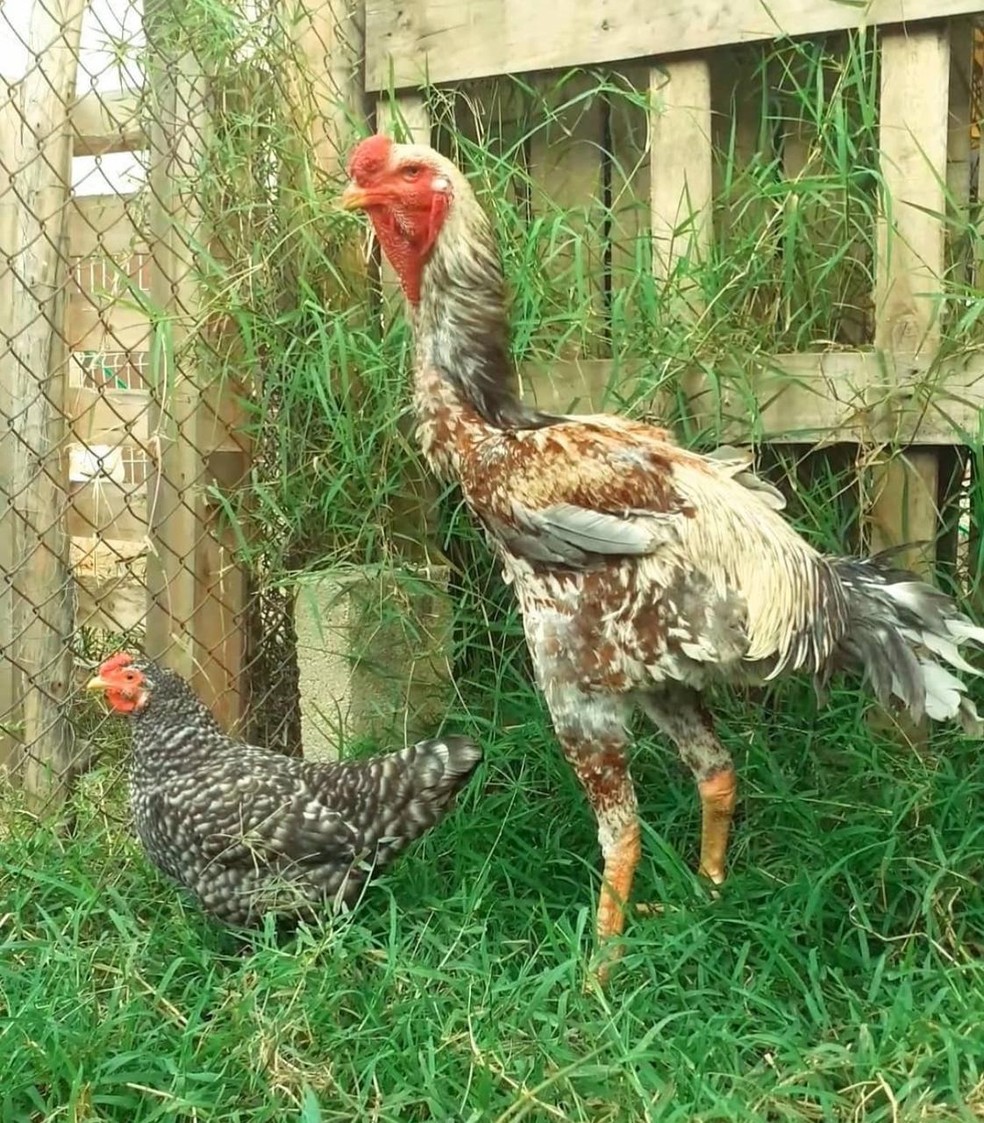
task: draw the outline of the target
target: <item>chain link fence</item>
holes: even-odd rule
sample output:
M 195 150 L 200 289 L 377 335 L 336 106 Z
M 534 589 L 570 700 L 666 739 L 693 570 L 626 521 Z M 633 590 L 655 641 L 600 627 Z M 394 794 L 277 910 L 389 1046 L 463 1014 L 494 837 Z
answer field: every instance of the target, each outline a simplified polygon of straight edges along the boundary
M 4 56 L 0 103 L 0 766 L 35 807 L 61 803 L 107 741 L 102 710 L 82 690 L 95 662 L 121 648 L 143 651 L 182 672 L 224 725 L 291 753 L 301 749 L 293 595 L 282 574 L 306 563 L 293 511 L 276 520 L 285 472 L 284 447 L 309 457 L 319 434 L 286 436 L 289 409 L 275 335 L 252 340 L 249 328 L 289 309 L 287 287 L 312 260 L 291 243 L 304 207 L 311 221 L 335 185 L 339 140 L 356 106 L 339 74 L 357 77 L 350 16 L 339 4 L 310 10 L 253 5 L 218 21 L 204 5 L 71 0 L 28 0 L 0 11 Z M 304 235 L 323 252 L 338 237 L 315 228 Z M 308 296 L 317 298 L 324 269 L 312 268 Z

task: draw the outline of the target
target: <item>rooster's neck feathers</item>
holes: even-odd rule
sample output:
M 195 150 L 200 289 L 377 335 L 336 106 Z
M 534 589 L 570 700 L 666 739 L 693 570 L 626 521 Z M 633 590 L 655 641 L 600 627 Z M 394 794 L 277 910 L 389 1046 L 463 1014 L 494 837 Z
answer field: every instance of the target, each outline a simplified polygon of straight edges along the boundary
M 473 407 L 484 421 L 499 428 L 518 429 L 540 428 L 557 420 L 523 403 L 519 395 L 517 373 L 509 349 L 508 304 L 504 279 L 491 225 L 463 176 L 456 175 L 455 201 L 423 272 L 420 303 L 413 309 L 418 370 L 434 370 L 450 383 L 462 404 Z

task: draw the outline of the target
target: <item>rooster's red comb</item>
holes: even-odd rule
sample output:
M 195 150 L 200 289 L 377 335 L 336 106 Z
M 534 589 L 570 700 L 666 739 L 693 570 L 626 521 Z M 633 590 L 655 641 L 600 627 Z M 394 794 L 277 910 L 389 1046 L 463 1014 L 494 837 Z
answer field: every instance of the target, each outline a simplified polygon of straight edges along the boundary
M 102 663 L 99 669 L 100 677 L 130 665 L 134 661 L 131 654 L 127 652 L 119 652 L 106 660 Z
M 389 162 L 393 141 L 385 135 L 376 134 L 360 142 L 353 151 L 348 162 L 348 174 L 358 184 L 362 186 L 371 181 L 385 169 Z

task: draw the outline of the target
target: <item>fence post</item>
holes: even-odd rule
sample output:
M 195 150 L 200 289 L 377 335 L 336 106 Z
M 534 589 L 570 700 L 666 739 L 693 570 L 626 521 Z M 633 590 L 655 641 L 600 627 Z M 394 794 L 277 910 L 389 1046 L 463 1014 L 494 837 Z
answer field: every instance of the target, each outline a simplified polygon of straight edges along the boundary
M 946 25 L 928 25 L 903 31 L 887 30 L 881 35 L 881 94 L 879 140 L 883 186 L 882 205 L 878 224 L 875 287 L 875 345 L 894 366 L 889 392 L 899 407 L 915 392 L 920 360 L 932 359 L 939 345 L 938 297 L 945 268 L 945 182 L 940 173 L 946 168 L 949 73 L 949 39 Z M 909 542 L 929 542 L 921 558 L 911 551 L 907 562 L 924 570 L 932 569 L 937 531 L 938 460 L 935 451 L 910 448 L 879 466 L 875 473 L 870 518 L 873 550 Z
M 915 29 L 885 30 L 880 37 L 881 90 L 879 136 L 882 194 L 877 230 L 875 285 L 875 347 L 885 358 L 889 383 L 886 390 L 893 407 L 903 410 L 916 390 L 921 361 L 933 358 L 939 346 L 938 298 L 945 269 L 945 180 L 941 174 L 946 169 L 949 74 L 949 39 L 946 25 L 922 25 Z M 927 544 L 907 550 L 903 563 L 927 573 L 933 569 L 938 531 L 939 461 L 936 450 L 911 447 L 903 450 L 885 449 L 888 458 L 873 469 L 871 506 L 868 512 L 871 548 L 875 551 L 904 543 Z M 906 719 L 892 721 L 908 739 L 924 739 L 929 729 L 925 721 L 916 726 Z M 873 716 L 875 726 L 884 726 L 886 715 L 876 710 Z
M 146 4 L 145 21 L 152 62 L 148 68 L 149 112 L 147 131 L 151 156 L 149 220 L 154 268 L 151 283 L 153 314 L 150 441 L 155 448 L 157 465 L 149 480 L 148 504 L 150 547 L 147 565 L 148 604 L 146 646 L 148 654 L 167 663 L 187 679 L 224 725 L 232 727 L 242 715 L 241 682 L 245 585 L 225 537 L 221 509 L 207 499 L 210 486 L 237 485 L 245 470 L 245 452 L 235 435 L 238 419 L 234 387 L 206 386 L 198 359 L 207 343 L 198 269 L 210 238 L 201 197 L 201 175 L 210 123 L 210 83 L 185 31 L 176 20 L 179 8 L 164 0 Z
M 156 463 L 149 480 L 148 509 L 150 548 L 147 564 L 148 608 L 146 627 L 146 653 L 165 662 L 190 681 L 196 663 L 192 628 L 195 609 L 195 552 L 199 521 L 199 498 L 203 467 L 194 441 L 199 393 L 186 344 L 194 330 L 197 308 L 195 263 L 203 232 L 203 220 L 196 195 L 200 135 L 207 118 L 205 76 L 187 45 L 172 46 L 176 34 L 167 0 L 156 0 L 146 6 L 145 21 L 151 54 L 147 77 L 151 118 L 147 127 L 151 161 L 149 218 L 153 266 L 151 279 L 152 337 L 150 436 Z
M 72 679 L 73 587 L 68 561 L 66 428 L 62 410 L 66 362 L 67 217 L 70 194 L 71 145 L 70 108 L 74 100 L 84 0 L 45 0 L 32 6 L 28 50 L 30 68 L 3 107 L 0 158 L 7 174 L 0 195 L 4 213 L 0 251 L 7 271 L 0 314 L 7 339 L 0 384 L 0 407 L 6 431 L 0 453 L 0 485 L 6 493 L 0 524 L 2 574 L 10 591 L 0 621 L 5 668 L 0 681 L 0 723 L 18 725 L 23 752 L 22 784 L 35 803 L 57 804 L 66 795 L 74 751 L 74 732 L 66 710 Z
M 710 69 L 706 58 L 688 58 L 671 61 L 664 67 L 651 68 L 649 74 L 651 131 L 650 152 L 651 178 L 650 201 L 653 247 L 653 268 L 662 282 L 670 281 L 680 259 L 705 259 L 711 243 L 712 162 Z M 680 286 L 674 291 L 686 294 L 686 306 L 679 311 L 688 319 L 695 319 L 700 313 L 695 290 Z
M 18 634 L 15 618 L 15 591 L 13 583 L 18 561 L 15 508 L 8 482 L 13 478 L 17 456 L 18 439 L 10 421 L 15 415 L 19 369 L 13 349 L 14 325 L 11 316 L 16 285 L 12 262 L 17 250 L 20 206 L 13 192 L 13 172 L 20 122 L 14 88 L 8 87 L 7 97 L 0 108 L 0 162 L 3 166 L 3 179 L 0 184 L 0 344 L 3 348 L 0 358 L 0 514 L 0 667 L 0 768 L 12 777 L 19 771 L 21 754 L 20 747 L 21 694 L 20 675 L 14 656 L 15 642 Z

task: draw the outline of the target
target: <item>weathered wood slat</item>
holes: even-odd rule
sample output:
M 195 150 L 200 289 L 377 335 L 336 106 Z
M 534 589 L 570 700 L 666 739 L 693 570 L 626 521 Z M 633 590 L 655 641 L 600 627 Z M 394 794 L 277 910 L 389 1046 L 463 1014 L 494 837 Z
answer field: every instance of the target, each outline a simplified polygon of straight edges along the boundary
M 200 314 L 194 264 L 200 247 L 209 241 L 195 176 L 208 129 L 209 89 L 207 77 L 191 51 L 172 53 L 174 11 L 162 0 L 145 7 L 145 24 L 154 59 L 148 77 L 152 124 L 150 139 L 151 226 L 153 243 L 152 295 L 156 306 L 165 311 L 154 345 L 161 360 L 153 396 L 151 429 L 159 438 L 159 455 L 148 485 L 153 499 L 149 513 L 151 548 L 148 558 L 147 582 L 150 599 L 146 627 L 146 653 L 163 661 L 191 682 L 197 678 L 199 664 L 194 621 L 200 592 L 196 578 L 196 551 L 204 517 L 202 494 L 204 465 L 196 444 L 196 422 L 199 399 L 198 372 L 186 345 Z
M 83 0 L 55 0 L 31 5 L 27 49 L 36 62 L 0 103 L 0 140 L 6 172 L 0 191 L 0 254 L 6 275 L 0 283 L 0 361 L 0 512 L 0 576 L 4 589 L 0 611 L 0 764 L 21 762 L 20 777 L 25 791 L 41 809 L 56 807 L 67 795 L 77 741 L 66 703 L 71 695 L 73 610 L 70 570 L 70 545 L 65 526 L 67 462 L 61 454 L 66 423 L 61 409 L 68 362 L 63 330 L 67 314 L 64 255 L 68 245 L 71 139 L 67 108 L 76 84 L 81 27 L 85 5 Z M 20 746 L 9 734 L 16 731 Z
M 655 68 L 650 71 L 650 89 L 655 105 L 651 119 L 650 165 L 653 267 L 660 280 L 672 281 L 679 262 L 705 261 L 711 238 L 712 162 L 710 68 L 705 58 L 674 60 L 665 70 Z M 693 286 L 677 280 L 673 287 L 681 315 L 689 318 L 699 313 Z
M 918 5 L 902 0 L 875 0 L 863 5 L 835 0 L 688 0 L 625 0 L 617 5 L 608 0 L 555 0 L 541 10 L 522 0 L 397 0 L 366 0 L 366 86 L 374 91 L 565 67 L 583 66 L 661 56 L 670 46 L 675 53 L 771 39 L 782 35 L 807 36 L 859 26 L 945 18 L 980 11 L 980 0 L 922 0 Z
M 663 384 L 645 405 L 656 417 L 674 418 L 684 402 L 694 426 L 732 444 L 754 441 L 881 444 L 893 442 L 921 445 L 957 444 L 980 439 L 982 421 L 979 404 L 984 394 L 984 356 L 977 354 L 934 362 L 929 357 L 910 360 L 900 370 L 889 355 L 874 350 L 777 355 L 745 364 L 722 363 L 709 375 L 693 370 L 679 386 Z M 521 372 L 524 394 L 544 409 L 585 413 L 606 408 L 617 411 L 623 403 L 644 396 L 645 380 L 654 376 L 653 368 L 637 359 L 619 363 L 609 360 L 589 360 L 526 365 Z
M 884 189 L 883 205 L 878 224 L 875 287 L 875 344 L 896 354 L 900 393 L 920 394 L 919 359 L 931 359 L 938 349 L 940 337 L 938 295 L 945 268 L 947 130 L 950 68 L 948 27 L 929 25 L 911 33 L 893 32 L 882 36 L 879 141 Z M 880 549 L 906 542 L 925 542 L 931 544 L 908 557 L 909 565 L 931 565 L 937 533 L 938 462 L 934 452 L 911 451 L 891 458 L 875 472 L 869 516 L 872 548 Z M 912 364 L 897 360 L 911 355 Z
M 93 156 L 139 149 L 147 145 L 140 115 L 139 96 L 136 91 L 105 93 L 90 91 L 77 99 L 72 107 L 70 117 L 74 156 Z

